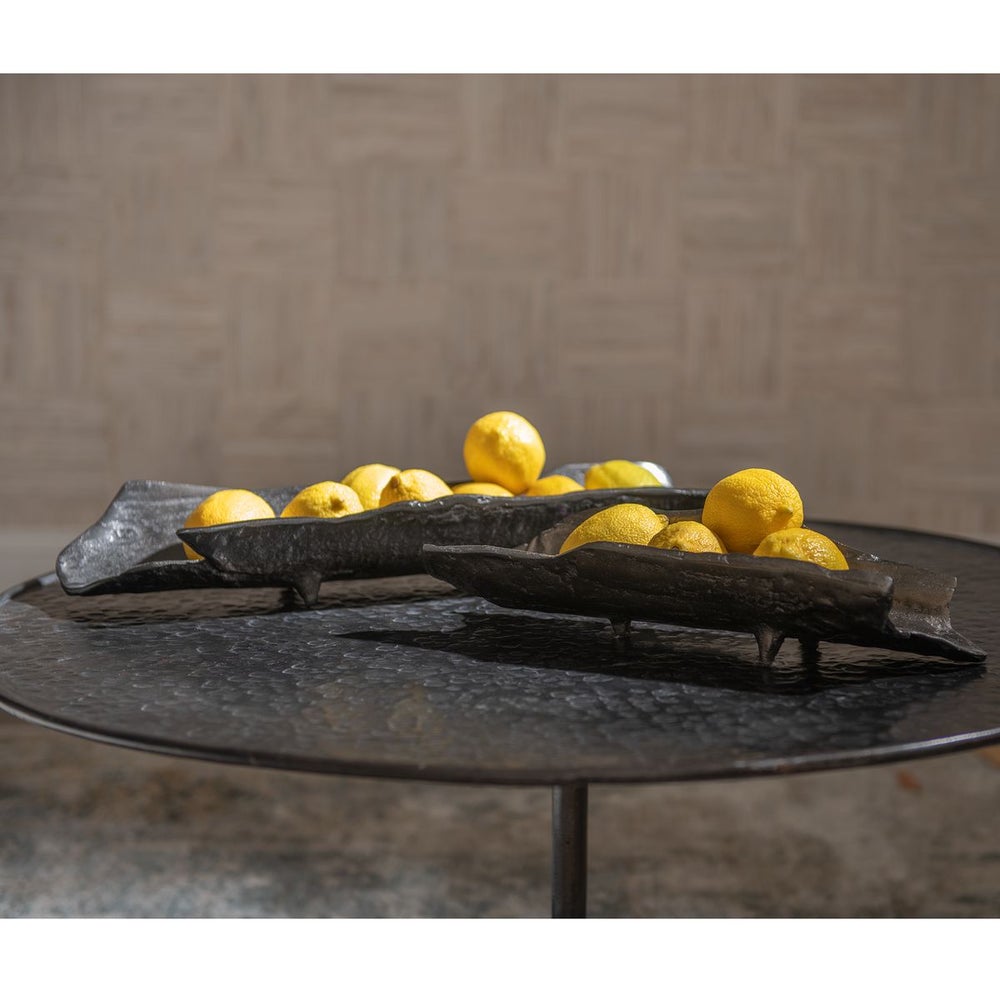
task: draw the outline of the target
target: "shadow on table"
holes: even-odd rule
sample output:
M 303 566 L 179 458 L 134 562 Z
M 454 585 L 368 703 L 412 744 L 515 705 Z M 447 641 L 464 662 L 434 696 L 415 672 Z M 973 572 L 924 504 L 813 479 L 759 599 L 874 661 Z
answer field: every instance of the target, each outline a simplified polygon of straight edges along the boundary
M 636 627 L 624 640 L 593 619 L 475 611 L 461 613 L 462 626 L 453 630 L 421 629 L 377 629 L 339 633 L 344 638 L 434 650 L 485 663 L 559 670 L 738 690 L 803 695 L 835 687 L 917 677 L 925 680 L 936 678 L 947 688 L 982 675 L 985 667 L 878 649 L 823 643 L 814 651 L 790 639 L 770 667 L 758 663 L 756 643 L 752 635 L 664 626 Z
M 346 580 L 324 583 L 317 603 L 307 608 L 293 590 L 274 588 L 193 589 L 91 596 L 67 595 L 57 583 L 27 589 L 12 599 L 16 602 L 31 605 L 51 618 L 104 628 L 129 627 L 151 623 L 189 622 L 197 620 L 254 617 L 299 612 L 314 612 L 340 608 L 363 607 L 404 601 L 410 603 L 455 596 L 457 592 L 452 586 L 427 576 L 411 576 L 369 580 Z

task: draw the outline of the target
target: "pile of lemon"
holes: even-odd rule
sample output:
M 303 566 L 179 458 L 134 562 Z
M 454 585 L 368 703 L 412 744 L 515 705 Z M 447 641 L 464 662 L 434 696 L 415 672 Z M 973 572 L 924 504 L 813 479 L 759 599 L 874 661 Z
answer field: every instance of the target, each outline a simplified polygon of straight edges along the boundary
M 615 460 L 592 466 L 586 473 L 584 486 L 564 475 L 541 476 L 545 462 L 545 449 L 539 432 L 526 418 L 509 411 L 497 411 L 485 415 L 474 422 L 465 438 L 463 454 L 470 481 L 450 487 L 443 479 L 426 469 L 405 469 L 373 462 L 354 469 L 337 481 L 322 481 L 304 488 L 279 512 L 282 517 L 340 517 L 405 501 L 427 501 L 454 494 L 498 496 L 549 496 L 585 489 L 626 488 L 661 485 L 649 471 L 632 462 Z M 264 498 L 244 489 L 218 490 L 199 504 L 187 519 L 183 527 L 204 527 L 277 516 Z M 188 558 L 201 558 L 191 548 L 184 546 Z
M 626 460 L 612 460 L 588 468 L 583 486 L 565 475 L 542 476 L 546 455 L 541 435 L 527 419 L 508 410 L 486 414 L 474 422 L 464 439 L 463 456 L 470 480 L 452 487 L 427 469 L 404 469 L 377 463 L 358 466 L 338 480 L 315 483 L 300 491 L 280 512 L 280 517 L 341 517 L 406 501 L 428 501 L 454 494 L 498 496 L 548 496 L 586 489 L 629 488 L 662 485 L 647 469 Z M 833 542 L 821 534 L 803 528 L 803 509 L 799 493 L 791 483 L 769 470 L 748 469 L 723 479 L 708 493 L 701 521 L 680 521 L 666 525 L 666 517 L 639 503 L 618 504 L 601 510 L 580 524 L 563 543 L 562 552 L 596 541 L 624 542 L 692 552 L 738 552 L 811 561 L 830 569 L 847 569 L 845 558 Z M 216 492 L 200 503 L 186 520 L 183 527 L 202 527 L 277 516 L 266 500 L 249 490 L 233 489 Z M 186 545 L 188 558 L 202 558 Z
M 803 527 L 803 503 L 794 484 L 772 471 L 763 469 L 746 469 L 728 476 L 716 484 L 707 495 L 700 521 L 682 520 L 664 525 L 664 516 L 641 504 L 618 504 L 599 511 L 578 525 L 561 545 L 560 554 L 588 543 L 610 541 L 690 552 L 723 554 L 730 552 L 811 562 L 830 570 L 847 570 L 848 565 L 844 555 L 834 542 L 824 535 Z

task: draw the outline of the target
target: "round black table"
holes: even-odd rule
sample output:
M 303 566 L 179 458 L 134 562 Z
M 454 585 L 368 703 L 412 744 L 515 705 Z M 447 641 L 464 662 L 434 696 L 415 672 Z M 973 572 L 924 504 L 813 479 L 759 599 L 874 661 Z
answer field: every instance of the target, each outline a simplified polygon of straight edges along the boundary
M 818 654 L 789 642 L 771 667 L 760 666 L 753 636 L 639 625 L 627 640 L 616 639 L 606 621 L 503 610 L 424 576 L 327 584 L 316 607 L 305 609 L 287 592 L 271 589 L 185 591 L 99 597 L 68 597 L 51 575 L 15 587 L 0 598 L 0 706 L 19 717 L 76 735 L 124 746 L 220 762 L 319 772 L 474 783 L 548 785 L 553 787 L 553 915 L 584 915 L 586 890 L 587 787 L 592 782 L 656 782 L 773 774 L 884 762 L 982 745 L 1000 736 L 1000 547 L 921 533 L 827 523 L 819 529 L 863 550 L 958 576 L 951 612 L 955 627 L 990 654 L 985 663 L 954 663 L 896 652 L 823 643 Z

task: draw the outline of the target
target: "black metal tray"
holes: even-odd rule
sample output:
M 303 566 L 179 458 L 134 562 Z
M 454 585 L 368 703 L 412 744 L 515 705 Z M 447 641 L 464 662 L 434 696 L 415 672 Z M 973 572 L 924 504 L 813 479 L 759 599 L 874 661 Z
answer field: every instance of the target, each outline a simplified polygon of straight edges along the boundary
M 591 543 L 558 555 L 560 544 L 581 519 L 579 514 L 541 533 L 525 548 L 472 545 L 426 546 L 424 556 L 428 572 L 442 580 L 503 607 L 608 618 L 618 634 L 625 635 L 633 619 L 698 629 L 750 633 L 757 638 L 760 661 L 771 664 L 786 637 L 796 637 L 812 649 L 821 641 L 887 648 L 963 661 L 980 661 L 987 655 L 952 627 L 949 606 L 958 581 L 955 576 L 881 559 L 839 542 L 850 568 L 838 572 L 800 561 L 735 554 L 692 553 L 616 543 Z M 698 519 L 699 511 L 673 512 L 671 519 Z
M 337 519 L 289 518 L 264 519 L 206 528 L 180 529 L 192 508 L 220 487 L 142 480 L 125 483 L 100 519 L 64 549 L 57 560 L 58 579 L 68 594 L 84 595 L 200 588 L 277 586 L 294 588 L 308 605 L 315 602 L 322 581 L 337 579 L 362 579 L 422 573 L 424 544 L 480 544 L 518 547 L 568 516 L 622 502 L 639 502 L 666 513 L 702 502 L 707 491 L 658 487 L 574 492 L 555 496 L 503 498 L 457 494 L 428 502 L 406 502 Z M 257 490 L 277 510 L 282 509 L 301 487 Z M 198 562 L 185 559 L 178 537 L 206 558 Z

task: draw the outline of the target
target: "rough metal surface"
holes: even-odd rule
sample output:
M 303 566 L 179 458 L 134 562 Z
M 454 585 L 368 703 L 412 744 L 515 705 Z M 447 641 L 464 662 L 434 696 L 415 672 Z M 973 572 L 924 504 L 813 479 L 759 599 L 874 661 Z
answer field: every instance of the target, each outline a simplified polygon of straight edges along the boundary
M 564 475 L 583 485 L 585 481 L 587 471 L 598 462 L 574 462 L 557 467 L 545 475 Z M 663 486 L 669 487 L 673 486 L 672 478 L 665 468 L 658 463 L 639 459 L 629 460 L 649 471 L 659 482 Z
M 700 502 L 706 491 L 659 488 L 585 491 L 557 496 L 501 498 L 459 495 L 428 502 L 406 502 L 337 519 L 291 518 L 264 519 L 206 528 L 181 529 L 193 507 L 220 487 L 141 480 L 125 483 L 100 519 L 65 548 L 56 562 L 60 581 L 69 594 L 94 594 L 216 587 L 293 586 L 309 604 L 316 599 L 321 581 L 337 578 L 370 578 L 423 573 L 422 547 L 426 544 L 462 544 L 521 545 L 572 513 L 637 500 L 665 512 Z M 279 513 L 299 487 L 258 491 Z M 200 563 L 184 559 L 177 536 L 207 558 Z
M 318 607 L 304 611 L 279 590 L 185 592 L 79 599 L 66 596 L 54 582 L 26 591 L 0 606 L 0 700 L 31 717 L 80 732 L 145 747 L 227 761 L 349 773 L 508 783 L 547 783 L 570 780 L 645 781 L 775 772 L 869 762 L 991 740 L 1000 735 L 1000 679 L 996 663 L 957 666 L 901 653 L 825 646 L 817 662 L 804 664 L 797 648 L 784 650 L 770 670 L 759 667 L 752 638 L 657 626 L 636 632 L 625 645 L 594 621 L 535 613 L 503 614 L 478 598 L 441 596 L 440 585 L 425 578 L 327 585 Z M 960 580 L 952 608 L 955 625 L 988 652 L 1000 648 L 1000 549 L 922 534 L 859 527 L 841 532 L 846 542 L 884 556 L 954 574 Z
M 850 569 L 833 572 L 808 563 L 736 554 L 692 553 L 613 543 L 588 544 L 559 555 L 559 544 L 580 519 L 573 516 L 564 530 L 560 526 L 547 530 L 525 550 L 490 546 L 425 546 L 426 569 L 436 577 L 504 607 L 607 618 L 622 636 L 634 620 L 754 634 L 762 663 L 772 663 L 786 637 L 799 638 L 811 646 L 820 640 L 901 650 L 965 661 L 984 660 L 985 654 L 952 628 L 948 606 L 956 585 L 956 577 L 873 557 L 840 543 Z M 830 535 L 835 529 L 821 526 Z

